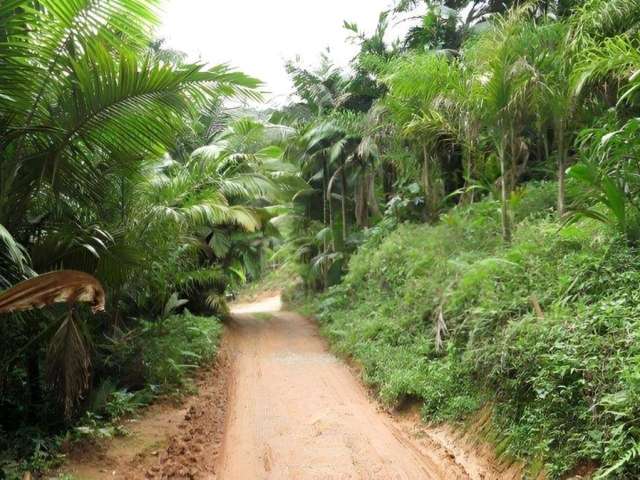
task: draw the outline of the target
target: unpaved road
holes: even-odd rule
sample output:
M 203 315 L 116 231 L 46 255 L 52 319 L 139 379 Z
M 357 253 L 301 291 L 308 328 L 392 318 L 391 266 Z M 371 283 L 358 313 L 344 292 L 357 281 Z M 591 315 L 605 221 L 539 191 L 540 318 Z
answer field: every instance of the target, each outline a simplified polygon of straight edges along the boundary
M 372 400 L 349 368 L 330 353 L 315 324 L 295 313 L 279 311 L 279 299 L 275 297 L 258 303 L 236 306 L 228 337 L 231 348 L 231 373 L 228 415 L 218 473 L 220 479 L 228 480 L 251 479 L 316 479 L 320 480 L 373 479 L 445 479 L 449 480 L 470 478 L 475 475 L 456 461 L 454 454 L 443 445 L 435 445 L 408 432 L 402 423 L 380 409 Z
M 279 295 L 248 304 L 238 304 L 233 307 L 234 318 L 229 323 L 217 365 L 201 373 L 199 393 L 180 406 L 157 405 L 129 426 L 132 435 L 123 439 L 114 439 L 97 448 L 89 447 L 73 454 L 63 471 L 75 474 L 81 480 L 131 479 L 222 480 L 463 480 L 512 480 L 523 478 L 517 466 L 502 466 L 493 461 L 490 450 L 445 427 L 433 428 L 424 425 L 413 415 L 393 415 L 380 408 L 346 365 L 331 354 L 313 322 L 295 313 L 280 311 Z

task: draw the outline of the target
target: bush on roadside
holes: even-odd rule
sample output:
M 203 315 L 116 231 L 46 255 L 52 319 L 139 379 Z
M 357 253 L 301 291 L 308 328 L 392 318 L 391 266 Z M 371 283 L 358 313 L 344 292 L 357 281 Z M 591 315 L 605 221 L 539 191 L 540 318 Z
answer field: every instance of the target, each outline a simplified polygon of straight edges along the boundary
M 102 380 L 87 400 L 83 415 L 75 421 L 74 428 L 63 434 L 53 435 L 44 428 L 19 429 L 19 434 L 3 438 L 0 434 L 0 449 L 5 453 L 5 457 L 0 457 L 0 477 L 3 472 L 8 479 L 20 479 L 24 471 L 37 472 L 49 470 L 59 465 L 63 458 L 60 453 L 61 444 L 68 441 L 101 439 L 126 434 L 126 432 L 118 423 L 122 418 L 133 415 L 159 395 L 177 393 L 189 388 L 192 372 L 199 366 L 205 365 L 215 359 L 222 331 L 222 323 L 215 317 L 202 317 L 186 312 L 153 322 L 141 321 L 137 327 L 127 332 L 122 332 L 108 344 L 100 345 L 102 362 L 95 370 Z M 16 462 L 15 458 L 25 459 Z
M 222 331 L 222 324 L 214 317 L 203 317 L 192 315 L 188 311 L 183 314 L 172 316 L 160 322 L 153 322 L 145 324 L 143 330 L 143 361 L 145 369 L 145 380 L 148 385 L 156 387 L 161 391 L 170 391 L 184 386 L 189 379 L 189 373 L 199 366 L 213 360 L 216 354 Z
M 314 306 L 323 330 L 338 351 L 361 362 L 365 381 L 377 388 L 383 401 L 395 405 L 408 398 L 420 399 L 426 421 L 463 421 L 486 404 L 493 409 L 493 436 L 501 453 L 528 461 L 532 472 L 545 465 L 550 478 L 558 478 L 585 462 L 603 465 L 599 473 L 617 478 L 637 478 L 640 473 L 640 402 L 640 292 L 640 253 L 601 225 L 587 222 L 561 228 L 547 209 L 549 187 L 529 187 L 518 205 L 516 233 L 512 245 L 504 245 L 500 239 L 497 204 L 489 200 L 450 212 L 435 226 L 402 224 L 381 242 L 364 246 L 352 259 L 344 282 L 328 291 Z

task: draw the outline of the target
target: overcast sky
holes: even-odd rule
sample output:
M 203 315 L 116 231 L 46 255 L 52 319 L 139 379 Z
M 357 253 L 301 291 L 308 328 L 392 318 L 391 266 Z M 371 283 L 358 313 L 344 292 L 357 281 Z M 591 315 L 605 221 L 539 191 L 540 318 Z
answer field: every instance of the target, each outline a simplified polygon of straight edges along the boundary
M 346 42 L 349 33 L 342 26 L 343 20 L 356 21 L 363 30 L 372 31 L 376 26 L 379 13 L 389 7 L 393 0 L 165 0 L 162 16 L 162 25 L 158 33 L 161 38 L 165 38 L 169 47 L 187 52 L 191 59 L 199 59 L 211 63 L 228 63 L 247 73 L 257 77 L 266 83 L 266 90 L 281 101 L 291 92 L 291 85 L 284 69 L 284 62 L 299 55 L 306 65 L 317 63 L 320 53 L 328 46 L 336 64 L 345 65 L 356 52 L 356 47 Z

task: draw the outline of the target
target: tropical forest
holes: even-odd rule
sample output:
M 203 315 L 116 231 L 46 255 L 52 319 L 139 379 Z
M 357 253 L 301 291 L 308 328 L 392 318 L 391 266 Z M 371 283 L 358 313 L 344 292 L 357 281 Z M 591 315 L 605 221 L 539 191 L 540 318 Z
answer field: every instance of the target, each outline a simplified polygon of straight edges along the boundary
M 199 480 L 473 480 L 640 479 L 640 0 L 354 0 L 325 2 L 134 0 L 0 0 L 0 480 L 194 479 Z M 211 28 L 181 27 L 227 61 L 211 62 L 204 50 L 186 51 L 161 32 L 189 10 Z M 258 73 L 266 63 L 283 75 L 283 95 Z M 330 48 L 295 55 L 314 35 Z M 292 50 L 261 58 L 279 37 Z M 225 25 L 225 41 L 204 41 L 205 35 Z M 249 31 L 259 24 L 270 34 Z

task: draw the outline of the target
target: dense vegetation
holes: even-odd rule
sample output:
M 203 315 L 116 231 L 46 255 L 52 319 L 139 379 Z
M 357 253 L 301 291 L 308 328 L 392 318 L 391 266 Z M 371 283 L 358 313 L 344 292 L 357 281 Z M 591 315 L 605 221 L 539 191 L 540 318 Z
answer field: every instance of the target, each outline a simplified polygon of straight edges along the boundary
M 107 421 L 117 419 L 129 406 L 147 402 L 157 394 L 171 392 L 188 382 L 186 374 L 196 365 L 210 360 L 215 352 L 228 289 L 258 275 L 266 259 L 264 253 L 272 241 L 269 207 L 280 202 L 290 175 L 280 167 L 282 131 L 255 116 L 229 115 L 224 101 L 259 100 L 259 81 L 226 67 L 187 63 L 183 54 L 164 49 L 152 36 L 158 3 L 153 0 L 113 0 L 101 2 L 77 0 L 11 0 L 0 5 L 0 290 L 24 279 L 53 270 L 78 270 L 95 275 L 106 291 L 106 312 L 95 316 L 80 304 L 5 315 L 0 324 L 0 451 L 0 474 L 11 475 L 24 468 L 35 472 L 50 464 L 63 433 L 76 424 L 71 436 L 92 432 L 110 432 Z
M 382 400 L 394 406 L 408 399 L 421 400 L 423 417 L 430 421 L 474 419 L 474 413 L 489 405 L 493 422 L 479 433 L 497 443 L 499 453 L 529 461 L 532 476 L 545 466 L 553 479 L 590 460 L 628 473 L 631 479 L 637 474 L 636 446 L 638 439 L 633 423 L 637 415 L 638 298 L 635 286 L 638 278 L 637 254 L 600 225 L 589 223 L 559 229 L 549 212 L 555 200 L 551 183 L 525 189 L 521 202 L 512 209 L 518 220 L 511 245 L 500 242 L 499 204 L 489 199 L 446 215 L 438 226 L 402 224 L 383 240 L 371 238 L 351 260 L 345 280 L 315 305 L 324 331 L 340 352 L 353 356 L 362 364 L 365 380 L 377 388 Z
M 291 230 L 280 256 L 295 260 L 307 291 L 330 289 L 311 304 L 336 349 L 360 361 L 365 378 L 390 405 L 414 398 L 422 403 L 425 420 L 472 420 L 489 412 L 492 420 L 481 432 L 496 444 L 500 453 L 525 460 L 531 477 L 545 469 L 551 478 L 560 478 L 579 468 L 594 469 L 598 478 L 636 478 L 640 473 L 637 415 L 637 295 L 635 291 L 638 255 L 638 129 L 640 64 L 639 5 L 636 1 L 592 1 L 584 2 L 425 2 L 400 2 L 394 11 L 383 13 L 374 35 L 361 34 L 356 24 L 346 23 L 360 49 L 349 73 L 334 68 L 326 56 L 318 70 L 288 65 L 301 101 L 280 113 L 296 130 L 286 154 L 298 159 L 310 189 L 294 197 Z M 407 10 L 420 19 L 402 43 L 386 44 L 385 29 Z
M 245 282 L 258 278 L 269 258 L 298 271 L 304 292 L 311 293 L 323 328 L 339 350 L 363 363 L 365 377 L 389 404 L 418 398 L 427 420 L 463 420 L 489 410 L 492 420 L 484 433 L 505 453 L 527 461 L 531 475 L 544 468 L 555 479 L 590 464 L 601 478 L 636 478 L 640 473 L 637 372 L 639 207 L 640 3 L 636 0 L 429 1 L 402 0 L 381 16 L 375 32 L 365 34 L 356 23 L 344 23 L 359 51 L 348 70 L 335 67 L 327 53 L 314 68 L 293 60 L 286 65 L 297 93 L 290 104 L 278 109 L 259 108 L 261 82 L 227 67 L 196 64 L 154 39 L 156 0 L 11 0 L 0 3 L 0 289 L 53 270 L 77 270 L 94 275 L 106 290 L 106 311 L 95 316 L 83 305 L 60 305 L 3 316 L 0 339 L 0 450 L 0 468 L 12 475 L 23 469 L 38 471 L 48 467 L 62 438 L 118 433 L 112 422 L 159 395 L 186 386 L 189 370 L 214 358 L 228 294 Z M 389 28 L 400 20 L 413 22 L 405 39 L 389 44 Z M 253 102 L 254 108 L 227 108 L 230 102 Z

